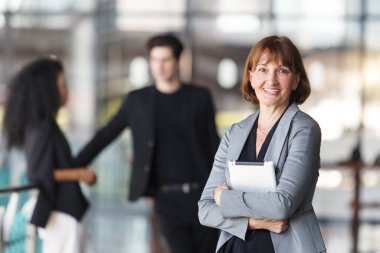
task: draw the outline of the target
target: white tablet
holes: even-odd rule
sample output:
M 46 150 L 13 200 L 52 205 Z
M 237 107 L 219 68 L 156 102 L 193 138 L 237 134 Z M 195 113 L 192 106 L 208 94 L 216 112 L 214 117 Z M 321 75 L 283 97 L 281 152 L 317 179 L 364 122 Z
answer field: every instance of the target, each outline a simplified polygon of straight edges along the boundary
M 273 162 L 269 161 L 265 162 L 254 162 L 232 161 L 228 161 L 228 165 L 232 189 L 241 190 L 247 192 L 268 192 L 275 191 L 276 187 L 276 180 L 275 171 L 274 167 Z

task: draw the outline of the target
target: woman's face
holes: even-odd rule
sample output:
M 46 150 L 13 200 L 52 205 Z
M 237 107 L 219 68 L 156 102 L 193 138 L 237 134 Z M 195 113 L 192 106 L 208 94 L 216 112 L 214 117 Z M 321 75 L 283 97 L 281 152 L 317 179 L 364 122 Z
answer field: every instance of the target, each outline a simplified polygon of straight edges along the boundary
M 271 107 L 288 106 L 290 98 L 291 91 L 296 89 L 300 80 L 299 74 L 292 73 L 291 69 L 287 66 L 283 66 L 282 62 L 267 61 L 268 56 L 263 55 L 260 59 L 255 69 L 250 70 L 250 79 L 251 85 L 255 92 L 260 104 L 260 107 L 263 106 Z
M 60 100 L 60 106 L 62 106 L 66 104 L 68 97 L 68 92 L 64 75 L 63 71 L 58 74 L 57 81 L 58 89 Z

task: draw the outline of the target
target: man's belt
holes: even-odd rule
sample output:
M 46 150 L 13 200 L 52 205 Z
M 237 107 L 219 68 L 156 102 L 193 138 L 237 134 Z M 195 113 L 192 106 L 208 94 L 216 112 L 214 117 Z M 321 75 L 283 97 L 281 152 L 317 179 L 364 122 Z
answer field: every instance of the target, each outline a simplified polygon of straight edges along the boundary
M 198 190 L 200 187 L 200 183 L 196 182 L 185 182 L 187 183 L 177 184 L 165 184 L 163 185 L 159 188 L 161 192 L 182 192 L 186 194 L 190 193 L 191 191 Z

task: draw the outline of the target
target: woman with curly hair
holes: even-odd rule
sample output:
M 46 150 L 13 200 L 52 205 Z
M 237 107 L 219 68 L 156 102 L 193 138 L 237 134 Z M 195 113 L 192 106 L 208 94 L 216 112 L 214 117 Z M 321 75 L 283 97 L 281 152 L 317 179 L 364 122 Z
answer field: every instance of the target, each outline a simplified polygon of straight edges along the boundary
M 13 147 L 20 148 L 25 152 L 27 164 L 27 175 L 30 182 L 40 188 L 36 204 L 30 222 L 38 227 L 44 228 L 43 238 L 43 253 L 79 253 L 81 240 L 81 221 L 89 205 L 80 188 L 80 181 L 92 186 L 96 181 L 96 175 L 94 171 L 84 168 L 76 167 L 68 142 L 56 121 L 57 112 L 61 106 L 65 105 L 68 95 L 64 74 L 63 64 L 55 58 L 46 57 L 35 60 L 23 67 L 14 77 L 9 84 L 3 123 L 3 129 L 9 150 Z

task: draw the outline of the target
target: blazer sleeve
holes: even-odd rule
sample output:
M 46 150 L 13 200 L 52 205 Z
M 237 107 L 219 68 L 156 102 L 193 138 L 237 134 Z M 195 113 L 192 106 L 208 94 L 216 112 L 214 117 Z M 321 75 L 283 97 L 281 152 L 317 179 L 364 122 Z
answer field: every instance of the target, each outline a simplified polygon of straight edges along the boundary
M 220 184 L 226 183 L 225 172 L 226 157 L 229 144 L 229 131 L 227 131 L 222 140 L 216 153 L 214 162 L 212 170 L 208 180 L 202 194 L 201 198 L 198 203 L 199 213 L 198 212 L 200 223 L 203 225 L 220 229 L 225 231 L 238 237 L 245 240 L 245 236 L 247 231 L 248 225 L 248 218 L 242 217 L 231 218 L 227 218 L 223 217 L 220 207 L 216 205 L 213 197 L 215 188 Z
M 245 192 L 234 190 L 224 190 L 221 195 L 221 215 L 225 218 L 248 217 L 253 217 L 261 219 L 271 219 L 275 220 L 286 219 L 292 216 L 305 199 L 315 185 L 319 175 L 320 157 L 321 132 L 318 124 L 314 121 L 306 120 L 308 121 L 298 122 L 298 126 L 292 133 L 289 138 L 288 149 L 288 155 L 286 159 L 282 170 L 282 174 L 275 192 L 262 193 L 258 192 Z
M 89 142 L 78 154 L 74 159 L 75 166 L 86 166 L 111 142 L 129 125 L 128 120 L 128 113 L 130 105 L 130 99 L 127 97 L 124 101 L 120 109 L 108 123 L 107 125 L 98 130 L 93 138 Z
M 39 187 L 40 193 L 44 195 L 51 205 L 53 205 L 55 198 L 55 186 L 53 172 L 55 167 L 54 160 L 54 129 L 49 121 L 44 121 L 44 122 L 28 129 L 25 138 L 25 150 L 27 162 L 27 175 L 30 182 Z

